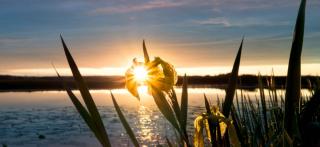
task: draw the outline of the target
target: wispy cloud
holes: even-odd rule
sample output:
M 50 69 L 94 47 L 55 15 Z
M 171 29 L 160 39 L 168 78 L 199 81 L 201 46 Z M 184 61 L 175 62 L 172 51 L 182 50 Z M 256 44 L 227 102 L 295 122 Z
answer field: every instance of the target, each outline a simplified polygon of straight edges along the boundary
M 231 26 L 230 21 L 223 17 L 218 17 L 216 18 L 210 18 L 206 20 L 193 20 L 193 23 L 203 25 L 220 25 L 226 27 L 227 27 Z
M 239 20 L 232 20 L 225 17 L 217 17 L 215 18 L 209 18 L 205 20 L 193 20 L 191 21 L 195 24 L 202 25 L 214 25 L 228 27 L 253 27 L 258 26 L 263 27 L 282 26 L 286 26 L 291 24 L 290 21 L 278 21 L 262 20 L 255 18 L 247 18 Z
M 178 47 L 195 46 L 199 47 L 200 46 L 205 46 L 224 45 L 233 44 L 239 42 L 239 38 L 234 39 L 232 38 L 225 40 L 221 40 L 201 41 L 197 41 L 191 42 L 193 41 L 178 42 L 168 43 L 165 45 L 163 46 L 174 47 Z M 255 43 L 261 41 L 266 41 L 264 42 L 271 41 L 286 41 L 290 42 L 291 39 L 292 41 L 292 34 L 291 34 L 280 33 L 271 35 L 253 36 L 245 36 L 246 42 Z M 306 34 L 305 34 L 304 38 L 313 38 L 320 37 L 320 32 L 314 32 Z
M 16 44 L 23 43 L 31 40 L 30 38 L 20 37 L 0 37 L 0 47 L 3 46 L 11 44 L 11 45 Z
M 215 9 L 224 9 L 226 8 L 234 10 L 253 10 L 266 9 L 276 7 L 298 6 L 299 2 L 298 0 L 275 0 L 267 0 L 269 1 L 261 0 L 209 0 L 209 4 L 210 2 L 214 8 Z M 311 2 L 312 4 L 312 1 Z
M 136 12 L 156 9 L 167 8 L 171 8 L 183 6 L 212 6 L 214 11 L 215 10 L 220 11 L 221 8 L 228 7 L 232 7 L 232 9 L 242 10 L 253 9 L 268 8 L 274 6 L 274 3 L 279 3 L 278 0 L 272 0 L 272 2 L 259 1 L 253 0 L 148 0 L 150 1 L 146 1 L 133 4 L 131 3 L 121 3 L 116 5 L 108 6 L 104 6 L 93 9 L 95 10 L 90 11 L 90 14 L 106 14 L 125 13 Z M 281 3 L 282 5 L 285 3 Z M 229 5 L 232 4 L 234 5 Z
M 183 5 L 186 4 L 184 1 L 179 1 L 161 0 L 154 0 L 143 3 L 137 4 L 124 5 L 114 6 L 101 7 L 94 10 L 89 13 L 96 14 L 106 14 L 123 13 L 136 12 L 149 10 L 156 9 L 165 8 L 178 7 Z

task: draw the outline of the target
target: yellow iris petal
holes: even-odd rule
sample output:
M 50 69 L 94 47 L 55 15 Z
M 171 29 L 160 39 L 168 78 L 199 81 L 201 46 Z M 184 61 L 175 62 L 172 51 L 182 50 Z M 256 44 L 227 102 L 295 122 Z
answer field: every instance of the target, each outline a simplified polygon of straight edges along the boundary
M 176 84 L 177 80 L 177 74 L 173 66 L 167 62 L 158 57 L 157 57 L 152 61 L 147 63 L 139 62 L 134 61 L 133 65 L 128 69 L 125 75 L 126 79 L 126 87 L 131 94 L 136 97 L 139 98 L 138 88 L 140 85 L 144 85 L 148 86 L 149 91 L 151 91 L 151 87 L 157 88 L 158 90 L 166 92 L 169 92 L 172 87 Z
M 207 138 L 211 141 L 210 127 L 209 128 L 208 117 L 209 117 L 208 114 L 206 113 L 203 114 L 198 116 L 194 121 L 195 132 L 194 135 L 194 146 L 199 147 L 205 146 L 204 145 L 204 139 L 202 131 L 205 129 L 207 136 Z M 219 108 L 214 106 L 211 110 L 212 115 L 210 117 L 212 117 L 215 122 L 219 122 L 220 132 L 220 133 L 222 137 L 225 135 L 228 125 L 231 125 L 232 122 L 224 117 L 224 116 L 219 110 Z M 216 135 L 214 136 L 218 136 L 218 133 L 216 129 Z
M 199 115 L 194 121 L 194 126 L 195 130 L 194 137 L 194 146 L 197 147 L 204 147 L 204 143 L 203 130 L 204 125 L 203 123 L 204 117 L 201 115 Z

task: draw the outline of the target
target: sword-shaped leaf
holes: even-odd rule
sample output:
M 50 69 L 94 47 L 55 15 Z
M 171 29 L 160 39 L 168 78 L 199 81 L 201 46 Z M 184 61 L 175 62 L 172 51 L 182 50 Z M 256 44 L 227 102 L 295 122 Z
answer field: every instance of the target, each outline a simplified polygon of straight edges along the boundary
M 135 147 L 139 147 L 139 144 L 129 124 L 125 118 L 119 106 L 112 93 L 111 91 L 111 97 L 115 108 L 121 122 L 127 133 Z
M 268 139 L 268 124 L 267 111 L 267 107 L 265 99 L 264 88 L 263 90 L 264 86 L 263 88 L 262 78 L 259 72 L 258 77 L 258 83 L 260 95 L 260 98 L 262 107 L 262 111 L 263 117 L 264 127 L 265 133 Z M 260 111 L 259 109 L 258 111 Z
M 188 76 L 184 75 L 182 88 L 181 103 L 181 114 L 180 112 L 181 116 L 181 126 L 182 130 L 186 130 L 187 121 L 188 105 L 188 84 L 187 77 Z
M 238 74 L 239 67 L 240 63 L 241 55 L 242 50 L 243 42 L 244 39 L 242 39 L 238 52 L 236 58 L 234 62 L 233 68 L 231 73 L 228 85 L 226 92 L 225 100 L 223 104 L 223 111 L 222 111 L 225 117 L 228 118 L 231 110 L 231 107 L 233 103 L 234 94 L 236 89 Z
M 301 82 L 301 57 L 303 42 L 304 32 L 305 14 L 306 0 L 302 0 L 301 2 L 296 21 L 291 50 L 289 62 L 288 66 L 288 70 L 286 82 L 285 105 L 285 107 L 284 126 L 289 136 L 294 139 L 295 137 L 299 137 L 298 125 L 297 121 L 296 110 L 300 98 Z
M 180 113 L 181 110 L 178 102 L 176 93 L 175 92 L 174 87 L 173 89 L 172 87 L 171 92 L 169 95 L 170 101 L 171 99 L 171 104 L 176 116 L 176 119 L 177 117 L 180 124 L 181 125 L 180 119 L 178 118 L 182 117 L 180 115 L 181 111 Z
M 204 95 L 205 106 L 208 116 L 209 116 L 208 119 L 208 123 L 210 135 L 211 140 L 210 138 L 211 144 L 212 146 L 216 146 L 216 139 L 215 135 L 216 137 L 214 122 L 212 118 L 213 117 L 210 117 L 212 114 L 211 110 L 210 105 L 207 98 L 205 94 Z
M 160 111 L 164 116 L 172 125 L 179 133 L 181 136 L 181 132 L 182 133 L 178 124 L 175 118 L 174 113 L 172 109 L 166 99 L 164 93 L 151 85 L 152 86 L 151 91 L 152 91 L 152 95 L 157 106 Z
M 149 63 L 150 61 L 150 60 L 146 47 L 144 39 L 143 41 L 143 50 L 145 63 Z
M 99 131 L 99 132 L 103 139 L 103 143 L 101 143 L 105 146 L 111 146 L 109 141 L 108 136 L 106 131 L 99 113 L 97 108 L 93 100 L 86 83 L 81 75 L 77 66 L 63 39 L 61 35 L 60 36 L 65 54 L 69 64 L 69 66 L 71 70 L 77 86 L 78 86 L 79 89 L 83 99 L 90 114 L 94 123 Z
M 62 83 L 65 90 L 66 90 L 69 97 L 73 104 L 76 108 L 80 115 L 84 120 L 96 137 L 99 141 L 99 142 L 103 143 L 102 138 L 93 121 L 89 113 L 86 109 L 81 103 L 79 100 L 74 94 L 71 90 L 72 89 L 68 88 L 65 82 L 60 75 L 54 66 L 53 66 L 56 73 L 58 77 Z

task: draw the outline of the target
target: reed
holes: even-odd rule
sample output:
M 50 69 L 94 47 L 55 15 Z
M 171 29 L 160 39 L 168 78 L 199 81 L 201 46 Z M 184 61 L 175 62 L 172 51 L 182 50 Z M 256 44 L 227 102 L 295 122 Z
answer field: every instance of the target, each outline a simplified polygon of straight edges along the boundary
M 300 94 L 301 86 L 301 55 L 303 43 L 304 32 L 305 14 L 306 0 L 301 0 L 301 2 L 296 21 L 293 39 L 288 67 L 288 70 L 286 84 L 285 107 L 284 126 L 290 137 L 293 138 L 297 137 L 298 139 L 300 138 L 298 123 L 297 109 L 300 98 L 301 92 Z

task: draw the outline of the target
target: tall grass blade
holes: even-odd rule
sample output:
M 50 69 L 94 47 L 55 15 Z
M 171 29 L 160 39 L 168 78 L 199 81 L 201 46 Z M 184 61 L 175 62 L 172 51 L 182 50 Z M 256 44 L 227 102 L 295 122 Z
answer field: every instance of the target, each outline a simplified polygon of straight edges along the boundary
M 314 94 L 310 99 L 304 106 L 304 108 L 302 112 L 301 113 L 300 118 L 300 122 L 303 126 L 312 121 L 312 116 L 314 116 L 317 112 L 317 110 L 320 106 L 320 90 L 316 90 Z
M 86 109 L 81 103 L 79 100 L 74 94 L 71 90 L 71 89 L 66 86 L 66 84 L 54 66 L 53 64 L 53 66 L 55 71 L 58 77 L 62 82 L 64 89 L 66 90 L 69 97 L 73 104 L 76 108 L 80 115 L 84 120 L 88 126 L 102 145 L 103 141 L 103 140 L 93 121 L 89 113 Z
M 237 123 L 233 123 L 229 125 L 228 126 L 228 130 L 229 138 L 228 136 L 231 147 L 232 146 L 240 147 L 241 145 L 244 146 L 243 144 L 243 140 L 240 140 L 239 136 L 237 135 L 241 132 L 237 132 L 241 130 L 237 130 L 240 128 L 235 128 L 238 126 L 234 125 Z M 234 107 L 234 105 L 232 105 L 231 115 L 233 119 L 234 112 L 235 114 L 236 112 L 236 111 Z
M 251 113 L 251 118 L 252 118 L 251 122 L 255 124 L 252 125 L 254 130 L 253 129 L 253 134 L 256 135 L 252 137 L 256 138 L 253 140 L 258 144 L 265 144 L 265 140 L 263 135 L 261 126 L 262 124 L 261 119 L 258 118 L 261 118 L 256 116 L 260 114 L 257 114 L 257 110 L 255 110 L 252 104 L 252 102 L 250 102 L 250 99 L 248 99 L 251 104 L 250 103 L 251 110 L 252 108 Z M 261 141 L 261 143 L 258 142 Z
M 214 122 L 212 118 L 213 117 L 210 117 L 212 114 L 209 102 L 205 94 L 204 95 L 205 107 L 209 117 L 208 118 L 208 122 L 210 133 L 211 141 L 211 145 L 214 146 L 215 146 L 216 141 L 215 128 Z
M 171 100 L 171 104 L 174 112 L 175 112 L 176 117 L 178 120 L 181 126 L 181 122 L 180 117 L 181 117 L 180 112 L 181 114 L 180 110 L 181 111 L 177 98 L 177 96 L 173 87 L 171 90 L 171 92 L 169 96 L 170 100 Z
M 245 135 L 243 135 L 245 131 L 242 127 L 242 126 L 241 122 L 237 113 L 237 111 L 234 106 L 233 104 L 231 111 L 231 116 L 233 121 L 233 125 L 235 130 L 236 135 L 241 145 L 241 146 L 245 146 L 245 142 L 246 142 L 244 138 Z
M 275 102 L 275 106 L 278 106 L 278 100 L 276 88 L 275 76 L 274 75 L 274 71 L 272 68 L 271 82 L 271 89 L 273 92 Z
M 87 86 L 82 76 L 81 75 L 77 66 L 63 39 L 61 35 L 60 36 L 65 54 L 69 64 L 69 66 L 71 70 L 77 86 L 78 86 L 79 89 L 83 99 L 90 114 L 92 118 L 92 119 L 100 133 L 100 134 L 102 137 L 104 142 L 103 143 L 104 146 L 111 146 L 110 143 L 109 139 L 101 118 L 96 106 L 94 102 Z
M 181 128 L 182 130 L 186 130 L 187 121 L 188 105 L 188 84 L 187 77 L 188 76 L 184 75 L 182 88 L 181 103 L 181 114 L 180 112 L 181 116 Z
M 297 122 L 296 109 L 299 102 L 300 97 L 301 83 L 301 55 L 303 43 L 304 32 L 305 14 L 306 0 L 302 0 L 299 9 L 295 27 L 293 39 L 290 56 L 288 68 L 287 78 L 286 83 L 285 106 L 284 126 L 288 134 L 291 138 L 299 137 L 298 126 Z
M 311 146 L 307 144 L 313 144 L 310 142 L 314 142 L 313 139 L 314 138 L 320 138 L 318 137 L 314 137 L 315 133 L 310 133 L 313 132 L 309 130 L 318 130 L 315 128 L 317 127 L 312 127 L 311 128 L 312 124 L 317 124 L 316 117 L 318 114 L 320 106 L 320 91 L 318 88 L 310 99 L 304 106 L 304 108 L 301 113 L 300 116 L 300 122 L 299 120 L 301 135 L 303 142 L 304 146 Z M 314 129 L 309 129 L 312 128 Z M 315 132 L 317 131 L 313 131 Z
M 204 95 L 205 107 L 208 114 L 212 114 L 209 102 L 205 94 Z
M 240 120 L 241 118 L 240 119 L 241 115 L 240 117 L 241 112 L 240 111 L 239 98 L 237 91 L 236 92 L 236 102 L 237 108 L 236 112 L 237 110 L 236 114 L 237 112 Z
M 285 132 L 284 130 L 284 137 L 286 142 L 288 143 L 287 146 L 293 147 L 294 141 L 289 135 L 286 130 Z
M 225 101 L 224 99 L 223 107 L 223 111 L 222 111 L 225 117 L 228 118 L 231 111 L 231 107 L 233 102 L 234 94 L 236 89 L 238 74 L 239 67 L 240 63 L 242 47 L 243 45 L 243 40 L 245 39 L 242 39 L 237 55 L 235 60 L 231 74 L 228 85 L 226 92 Z
M 152 95 L 157 106 L 160 111 L 164 116 L 172 125 L 179 133 L 181 135 L 182 131 L 181 133 L 180 128 L 175 118 L 174 113 L 172 109 L 166 99 L 164 93 L 159 90 L 155 87 L 152 86 Z
M 220 98 L 218 94 L 217 95 L 216 97 L 217 101 L 217 105 L 219 108 L 220 110 L 222 107 L 220 103 L 222 102 L 220 102 Z
M 127 133 L 135 147 L 139 147 L 139 144 L 129 124 L 125 118 L 115 98 L 113 94 L 112 93 L 111 91 L 111 97 L 115 108 L 121 122 Z
M 144 39 L 143 41 L 143 50 L 145 63 L 149 63 L 150 61 L 150 60 L 146 47 Z
M 259 72 L 258 79 L 258 84 L 260 93 L 260 97 L 262 108 L 263 119 L 264 125 L 265 134 L 267 137 L 268 139 L 268 123 L 267 112 L 267 108 L 265 98 L 264 89 L 261 75 L 260 74 Z

